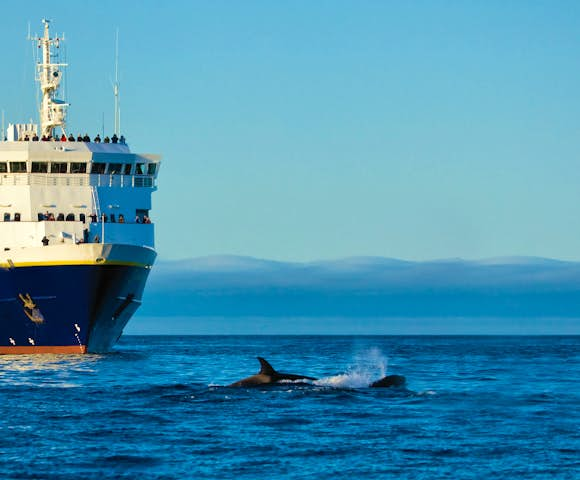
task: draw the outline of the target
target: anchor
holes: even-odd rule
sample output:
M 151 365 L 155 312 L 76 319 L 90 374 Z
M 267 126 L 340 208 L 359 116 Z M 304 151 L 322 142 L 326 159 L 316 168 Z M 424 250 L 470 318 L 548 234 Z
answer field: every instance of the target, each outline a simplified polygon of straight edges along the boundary
M 26 295 L 19 294 L 18 296 L 23 304 L 24 312 L 29 319 L 34 323 L 38 325 L 44 323 L 45 320 L 44 317 L 35 303 L 28 292 Z

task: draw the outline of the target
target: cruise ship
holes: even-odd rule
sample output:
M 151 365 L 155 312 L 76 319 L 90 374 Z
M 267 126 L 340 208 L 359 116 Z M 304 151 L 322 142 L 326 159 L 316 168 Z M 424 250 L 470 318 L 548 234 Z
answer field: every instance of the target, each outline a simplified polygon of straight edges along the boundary
M 59 57 L 61 37 L 51 37 L 49 20 L 43 20 L 43 35 L 32 39 L 38 46 L 37 79 L 40 88 L 39 123 L 9 124 L 0 140 L 0 354 L 83 353 L 108 352 L 121 336 L 125 326 L 140 305 L 146 281 L 156 256 L 154 245 L 154 226 L 150 214 L 152 193 L 155 189 L 161 158 L 157 155 L 132 153 L 125 138 L 116 130 L 109 136 L 75 135 L 67 129 L 66 116 L 69 105 L 59 97 L 64 64 Z

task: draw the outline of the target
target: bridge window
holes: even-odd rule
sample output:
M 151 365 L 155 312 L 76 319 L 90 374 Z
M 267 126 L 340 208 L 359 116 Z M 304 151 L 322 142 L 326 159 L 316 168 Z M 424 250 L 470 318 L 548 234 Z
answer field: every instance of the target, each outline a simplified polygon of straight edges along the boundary
M 5 162 L 0 162 L 0 173 L 7 173 L 8 169 L 7 168 L 7 163 Z
M 6 212 L 5 212 L 3 216 L 4 222 L 9 222 L 10 220 L 10 213 Z
M 131 174 L 132 164 L 124 164 L 124 173 L 125 175 L 129 175 Z
M 48 163 L 46 162 L 32 162 L 31 168 L 31 172 L 34 173 L 47 173 L 48 169 Z
M 79 214 L 79 220 L 83 223 L 85 223 L 86 217 L 84 213 L 80 213 L 82 214 Z
M 26 162 L 10 162 L 10 169 L 11 173 L 26 173 L 27 169 L 27 167 Z
M 45 215 L 42 213 L 38 213 L 37 215 L 38 221 L 42 221 L 46 220 Z
M 94 174 L 104 174 L 106 169 L 106 163 L 93 163 L 91 167 L 91 173 Z
M 138 163 L 136 164 L 135 173 L 137 175 L 143 175 L 144 173 L 144 163 Z
M 64 221 L 65 218 L 63 213 L 59 213 L 56 220 L 59 221 Z
M 14 220 L 15 222 L 19 222 L 21 219 L 21 214 L 19 213 L 15 213 L 14 216 Z
M 67 173 L 67 163 L 65 162 L 52 162 L 51 165 L 51 173 L 59 173 L 59 174 L 63 173 Z
M 68 213 L 66 217 L 66 221 L 75 221 L 75 215 L 72 213 Z
M 147 167 L 147 174 L 150 175 L 154 175 L 156 171 L 157 164 L 153 163 L 149 163 Z
M 70 165 L 70 173 L 86 173 L 87 169 L 87 164 L 83 162 L 72 162 Z
M 122 170 L 122 164 L 118 163 L 110 163 L 109 166 L 108 173 L 111 174 L 121 174 Z

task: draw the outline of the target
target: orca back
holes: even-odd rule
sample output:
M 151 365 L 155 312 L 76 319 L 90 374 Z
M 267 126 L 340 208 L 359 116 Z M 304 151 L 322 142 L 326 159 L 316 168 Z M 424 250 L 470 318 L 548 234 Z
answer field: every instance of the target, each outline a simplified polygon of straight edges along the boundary
M 372 388 L 381 388 L 400 387 L 406 384 L 406 377 L 399 375 L 389 375 L 379 380 L 374 382 L 369 386 Z

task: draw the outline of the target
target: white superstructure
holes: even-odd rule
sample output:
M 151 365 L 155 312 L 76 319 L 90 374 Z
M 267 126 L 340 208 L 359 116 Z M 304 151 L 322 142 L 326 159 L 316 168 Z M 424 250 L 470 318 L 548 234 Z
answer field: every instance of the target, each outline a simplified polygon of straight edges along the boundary
M 49 245 L 57 243 L 115 243 L 154 247 L 153 226 L 150 222 L 151 194 L 155 189 L 160 160 L 160 156 L 132 154 L 123 137 L 117 139 L 116 135 L 105 144 L 105 139 L 86 138 L 82 142 L 66 132 L 66 102 L 56 98 L 60 84 L 62 63 L 52 63 L 51 47 L 58 47 L 60 38 L 50 38 L 48 21 L 44 20 L 44 36 L 34 39 L 42 50 L 41 61 L 37 64 L 38 78 L 42 94 L 40 109 L 40 131 L 35 124 L 9 125 L 5 141 L 0 142 L 0 250 L 41 246 L 44 238 L 48 239 Z

